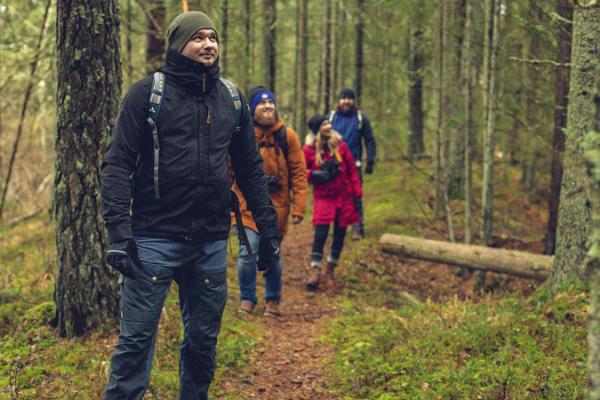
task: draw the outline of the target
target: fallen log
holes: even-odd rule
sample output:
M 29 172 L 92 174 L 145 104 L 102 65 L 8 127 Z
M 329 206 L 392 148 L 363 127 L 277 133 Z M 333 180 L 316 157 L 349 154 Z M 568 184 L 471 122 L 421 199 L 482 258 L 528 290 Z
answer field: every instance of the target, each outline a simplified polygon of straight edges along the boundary
M 553 256 L 539 255 L 520 251 L 492 248 L 480 246 L 460 244 L 389 234 L 383 234 L 379 241 L 383 252 L 399 256 L 418 259 L 487 271 L 491 271 L 540 280 L 545 280 L 552 270 Z

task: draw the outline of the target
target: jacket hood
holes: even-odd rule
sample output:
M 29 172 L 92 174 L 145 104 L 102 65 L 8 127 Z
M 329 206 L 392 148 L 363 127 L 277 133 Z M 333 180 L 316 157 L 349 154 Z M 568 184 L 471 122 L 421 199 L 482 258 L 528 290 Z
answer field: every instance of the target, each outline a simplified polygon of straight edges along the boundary
M 210 89 L 220 77 L 220 69 L 218 64 L 218 60 L 213 64 L 209 66 L 195 61 L 169 48 L 167 53 L 166 64 L 161 70 L 186 90 L 196 94 L 203 94 L 209 91 Z

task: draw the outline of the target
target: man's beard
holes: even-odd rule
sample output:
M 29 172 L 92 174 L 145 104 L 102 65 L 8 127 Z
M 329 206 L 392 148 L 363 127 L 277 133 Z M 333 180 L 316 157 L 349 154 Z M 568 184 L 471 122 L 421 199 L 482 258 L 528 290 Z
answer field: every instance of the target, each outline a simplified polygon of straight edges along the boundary
M 256 120 L 260 125 L 265 126 L 270 126 L 274 124 L 276 122 L 275 117 L 275 113 L 265 113 L 257 115 L 256 116 Z

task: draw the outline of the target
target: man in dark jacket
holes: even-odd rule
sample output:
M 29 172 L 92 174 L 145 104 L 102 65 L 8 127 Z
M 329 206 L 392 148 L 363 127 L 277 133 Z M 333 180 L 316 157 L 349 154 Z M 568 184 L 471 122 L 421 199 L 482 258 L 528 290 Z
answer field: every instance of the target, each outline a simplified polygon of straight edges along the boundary
M 159 319 L 166 295 L 173 280 L 177 282 L 185 336 L 180 351 L 180 399 L 206 399 L 215 368 L 215 349 L 226 298 L 226 248 L 230 225 L 231 202 L 228 163 L 230 157 L 237 184 L 246 198 L 261 236 L 258 251 L 258 268 L 265 271 L 275 265 L 279 252 L 276 231 L 276 215 L 269 198 L 266 176 L 261 168 L 261 159 L 257 150 L 251 116 L 245 101 L 229 82 L 220 79 L 218 63 L 218 37 L 214 22 L 201 12 L 186 12 L 176 17 L 168 28 L 166 65 L 156 74 L 135 84 L 124 98 L 104 159 L 101 178 L 103 210 L 110 241 L 107 262 L 124 274 L 120 299 L 121 319 L 119 340 L 112 359 L 110 376 L 104 399 L 141 399 L 148 386 Z
M 362 183 L 362 142 L 364 142 L 366 149 L 366 162 L 365 173 L 370 174 L 373 172 L 376 155 L 376 143 L 372 131 L 369 119 L 357 107 L 355 103 L 355 94 L 353 90 L 349 88 L 343 88 L 338 97 L 338 103 L 335 110 L 329 113 L 329 119 L 332 125 L 332 129 L 340 133 L 350 150 L 354 159 Z M 364 237 L 364 213 L 362 199 L 356 199 L 356 207 L 360 217 L 360 223 L 353 225 L 352 230 L 352 239 L 356 240 Z

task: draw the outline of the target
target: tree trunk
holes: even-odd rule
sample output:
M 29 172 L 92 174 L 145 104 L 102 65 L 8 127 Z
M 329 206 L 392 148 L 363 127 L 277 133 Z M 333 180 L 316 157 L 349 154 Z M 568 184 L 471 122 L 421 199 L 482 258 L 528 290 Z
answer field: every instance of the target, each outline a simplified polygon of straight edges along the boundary
M 423 53 L 424 15 L 424 2 L 419 0 L 415 3 L 415 14 L 410 25 L 408 50 L 409 54 L 408 60 L 409 96 L 409 123 L 410 129 L 408 154 L 411 160 L 419 156 L 424 154 L 423 123 L 424 118 L 423 101 L 423 79 L 425 62 L 425 58 Z
M 100 211 L 100 184 L 99 180 L 102 151 L 117 113 L 118 102 L 120 98 L 121 72 L 119 49 L 119 20 L 116 0 L 58 0 L 57 20 L 61 21 L 57 34 L 58 65 L 57 120 L 57 130 L 55 146 L 56 162 L 54 205 L 58 267 L 55 294 L 57 311 L 56 322 L 61 336 L 78 336 L 102 326 L 114 324 L 118 313 L 117 275 L 104 262 L 107 239 Z
M 600 3 L 593 6 L 576 6 L 574 10 L 572 55 L 565 154 L 564 159 L 564 171 L 561 190 L 554 271 L 549 281 L 551 286 L 555 288 L 570 279 L 580 276 L 581 269 L 588 247 L 587 241 L 591 232 L 591 208 L 590 199 L 585 189 L 587 174 L 582 152 L 582 138 L 593 129 L 594 106 L 592 99 L 594 91 L 594 75 L 596 66 L 600 63 Z
M 265 20 L 264 33 L 264 40 L 265 74 L 264 79 L 270 91 L 276 93 L 276 26 L 275 28 L 276 20 L 276 4 L 275 0 L 264 0 L 264 16 Z
M 600 66 L 596 66 L 596 75 L 595 116 L 594 129 L 586 137 L 584 145 L 585 157 L 588 165 L 589 191 L 592 207 L 592 222 L 593 229 L 590 240 L 591 246 L 587 255 L 586 270 L 589 282 L 590 292 L 589 326 L 588 337 L 588 399 L 600 399 Z
M 252 82 L 252 52 L 251 43 L 253 43 L 252 36 L 251 12 L 252 12 L 251 6 L 252 2 L 251 0 L 244 0 L 243 16 L 244 36 L 249 39 L 244 41 L 244 55 L 243 59 L 244 69 L 244 90 L 247 94 L 251 88 Z
M 465 120 L 464 143 L 464 173 L 465 177 L 464 181 L 465 203 L 465 244 L 472 244 L 472 210 L 473 206 L 472 189 L 472 172 L 471 151 L 472 141 L 473 121 L 472 112 L 473 108 L 472 101 L 472 73 L 471 69 L 473 28 L 472 23 L 472 7 L 471 0 L 466 0 L 466 9 L 464 35 L 464 49 L 462 53 L 463 59 L 462 65 L 463 67 L 463 86 L 464 106 Z
M 486 74 L 488 78 L 487 90 L 487 116 L 483 150 L 484 154 L 482 202 L 482 231 L 481 236 L 482 244 L 490 246 L 492 239 L 493 209 L 493 195 L 495 135 L 496 111 L 497 102 L 496 95 L 496 61 L 499 44 L 499 20 L 500 0 L 489 0 L 488 4 L 490 8 L 485 12 L 490 21 L 488 25 L 489 31 L 485 33 L 491 36 L 489 38 L 490 48 L 485 50 L 488 58 L 487 66 L 488 70 Z
M 336 95 L 339 91 L 341 89 L 338 83 L 339 74 L 340 54 L 341 53 L 340 46 L 340 38 L 339 29 L 341 17 L 340 6 L 339 0 L 333 0 L 333 11 L 332 28 L 333 26 L 332 35 L 332 50 L 333 58 L 331 86 L 332 86 L 331 93 L 332 100 L 335 101 Z
M 147 18 L 146 45 L 146 71 L 149 75 L 154 72 L 164 64 L 165 48 L 164 29 L 165 25 L 166 11 L 164 0 L 143 0 L 141 3 Z
M 220 39 L 219 42 L 219 66 L 223 75 L 226 75 L 228 73 L 227 66 L 228 59 L 227 55 L 228 45 L 228 26 L 229 22 L 228 5 L 228 0 L 222 0 L 221 7 L 221 11 L 222 23 L 221 32 L 219 32 Z
M 332 70 L 331 61 L 331 48 L 332 42 L 331 38 L 332 34 L 332 0 L 325 0 L 325 22 L 324 26 L 325 30 L 324 39 L 325 45 L 324 52 L 325 50 L 324 59 L 324 70 L 323 74 L 324 82 L 324 95 L 323 114 L 327 114 L 330 108 L 331 98 L 331 68 Z
M 298 131 L 302 139 L 304 138 L 306 130 L 307 114 L 307 101 L 308 79 L 308 60 L 307 56 L 308 40 L 307 18 L 308 10 L 308 0 L 300 0 L 299 31 L 300 45 L 299 78 L 298 95 L 299 117 L 299 124 L 297 124 Z
M 569 75 L 570 69 L 567 67 L 555 68 L 555 94 L 554 127 L 553 136 L 550 193 L 548 206 L 549 210 L 547 233 L 544 241 L 546 254 L 555 254 L 555 249 L 561 184 L 563 173 L 563 164 L 562 159 L 565 148 L 565 136 L 564 131 L 566 127 L 569 86 Z M 557 50 L 557 62 L 561 64 L 570 63 L 571 52 L 572 24 L 559 21 L 557 39 L 558 43 Z M 564 19 L 569 21 L 573 20 L 573 7 L 570 0 L 557 0 L 557 14 Z
M 384 234 L 379 241 L 384 252 L 400 256 L 482 270 L 509 274 L 539 280 L 545 280 L 551 272 L 553 256 L 540 255 L 517 251 L 452 243 L 398 235 Z
M 357 0 L 357 8 L 358 16 L 357 14 L 356 35 L 355 60 L 355 83 L 356 103 L 361 105 L 362 91 L 363 58 L 364 46 L 364 26 L 365 0 Z
M 445 212 L 445 192 L 447 188 L 445 185 L 443 159 L 444 161 L 444 145 L 443 147 L 445 120 L 445 110 L 444 106 L 445 94 L 444 65 L 444 52 L 446 35 L 445 30 L 445 13 L 444 0 L 440 0 L 438 10 L 439 15 L 438 32 L 438 107 L 437 124 L 435 146 L 435 177 L 434 175 L 435 194 L 434 213 L 436 218 L 443 216 Z

